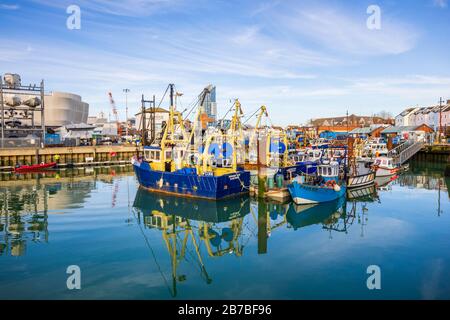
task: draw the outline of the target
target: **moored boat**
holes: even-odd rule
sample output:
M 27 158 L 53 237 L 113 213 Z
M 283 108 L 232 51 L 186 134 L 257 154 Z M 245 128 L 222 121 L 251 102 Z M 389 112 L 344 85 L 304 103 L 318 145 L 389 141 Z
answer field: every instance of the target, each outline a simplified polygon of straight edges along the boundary
M 376 173 L 372 168 L 370 161 L 357 161 L 356 165 L 352 169 L 351 167 L 350 173 L 347 180 L 347 189 L 357 188 L 361 188 L 367 186 L 373 185 L 375 181 Z
M 43 163 L 32 165 L 21 165 L 15 168 L 14 171 L 19 173 L 22 172 L 27 172 L 43 170 L 55 167 L 57 164 L 56 162 L 52 162 L 50 163 Z
M 175 195 L 179 196 L 201 198 L 217 200 L 249 193 L 250 183 L 250 171 L 238 170 L 233 172 L 217 175 L 212 171 L 199 173 L 196 168 L 190 168 L 188 167 L 173 171 L 153 170 L 148 160 L 142 159 L 135 160 L 133 164 L 134 170 L 140 185 L 144 188 L 150 191 Z M 170 165 L 170 161 L 165 163 Z
M 210 135 L 202 147 L 200 153 L 188 162 L 188 151 L 192 148 L 193 134 L 196 130 L 195 124 L 189 137 L 183 127 L 184 120 L 180 113 L 175 110 L 173 95 L 174 90 L 173 85 L 169 85 L 171 94 L 171 103 L 168 120 L 164 130 L 162 139 L 159 145 L 144 146 L 143 157 L 133 157 L 132 164 L 140 186 L 152 192 L 164 193 L 178 196 L 200 198 L 212 200 L 218 200 L 250 193 L 250 172 L 237 167 L 237 135 L 216 134 Z M 220 141 L 224 151 L 215 156 L 211 152 L 211 146 Z M 197 117 L 200 117 L 201 105 Z M 235 117 L 238 112 L 237 105 Z
M 314 180 L 310 181 L 305 181 L 305 177 L 300 176 L 292 180 L 288 187 L 291 196 L 296 204 L 310 204 L 328 202 L 338 199 L 346 194 L 346 183 L 339 179 L 339 165 L 336 161 L 331 163 L 318 166 L 317 174 Z
M 379 157 L 375 159 L 374 164 L 373 166 L 376 171 L 376 177 L 380 177 L 391 176 L 398 174 L 400 170 L 400 167 L 394 164 L 394 162 L 393 158 L 389 157 Z

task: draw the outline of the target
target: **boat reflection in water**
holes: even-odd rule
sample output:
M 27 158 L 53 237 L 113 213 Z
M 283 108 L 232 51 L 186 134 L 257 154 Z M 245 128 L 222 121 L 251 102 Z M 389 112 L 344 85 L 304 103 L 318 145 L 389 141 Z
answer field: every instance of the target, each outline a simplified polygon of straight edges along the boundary
M 366 187 L 348 190 L 347 195 L 347 199 L 351 201 L 354 200 L 354 201 L 365 202 L 370 202 L 379 201 L 379 199 L 376 186 L 375 185 L 371 185 Z
M 393 175 L 395 176 L 390 176 L 376 177 L 375 182 L 375 183 L 379 190 L 388 191 L 392 189 L 392 183 L 398 179 L 400 177 L 397 175 Z
M 0 255 L 21 256 L 25 254 L 27 246 L 27 242 L 30 241 L 37 243 L 47 243 L 49 235 L 48 228 L 48 203 L 45 196 L 42 205 L 38 205 L 38 199 L 50 191 L 44 186 L 40 188 L 21 188 L 20 192 L 12 192 L 5 190 L 1 190 L 0 201 L 0 207 L 1 211 L 0 220 Z
M 296 230 L 308 226 L 318 224 L 330 224 L 330 222 L 338 219 L 344 214 L 346 202 L 345 197 L 340 197 L 339 199 L 329 202 L 320 204 L 312 205 L 297 205 L 293 203 L 290 206 L 287 215 L 287 220 L 290 225 Z
M 345 206 L 345 209 L 341 217 L 332 223 L 323 226 L 324 228 L 330 232 L 330 240 L 332 237 L 332 232 L 348 233 L 348 229 L 356 220 L 358 225 L 360 225 L 360 236 L 364 238 L 364 229 L 368 222 L 368 204 L 376 202 L 380 203 L 376 185 L 372 185 L 366 187 L 348 190 L 347 195 L 348 200 Z
M 109 184 L 117 182 L 117 178 L 127 175 L 132 169 L 125 167 L 105 167 L 101 168 L 80 168 L 65 170 L 38 172 L 32 172 L 20 174 L 12 173 L 4 173 L 0 175 L 0 255 L 24 256 L 30 244 L 49 243 L 48 218 L 49 214 L 60 214 L 70 209 L 79 209 L 84 208 L 86 200 L 91 196 L 91 192 L 96 188 L 99 181 Z
M 245 217 L 250 211 L 250 198 L 246 196 L 225 200 L 218 202 L 200 199 L 184 198 L 153 193 L 141 188 L 138 189 L 133 207 L 140 226 L 142 221 L 145 227 L 160 230 L 171 259 L 172 277 L 172 288 L 169 288 L 173 297 L 177 296 L 177 283 L 187 280 L 185 275 L 178 275 L 177 270 L 183 260 L 187 261 L 186 252 L 192 252 L 188 246 L 189 240 L 195 252 L 194 257 L 201 271 L 202 278 L 209 284 L 213 281 L 208 275 L 201 251 L 204 246 L 209 257 L 220 257 L 226 254 L 233 254 L 238 257 L 242 256 L 244 247 L 243 222 Z
M 253 200 L 246 196 L 217 202 L 206 200 L 179 197 L 148 192 L 143 188 L 138 189 L 133 206 L 133 210 L 138 223 L 149 247 L 153 252 L 145 231 L 142 227 L 160 231 L 164 246 L 169 252 L 172 284 L 169 289 L 173 297 L 177 296 L 177 284 L 187 280 L 187 276 L 179 271 L 193 258 L 200 271 L 201 277 L 207 284 L 212 283 L 212 277 L 207 273 L 208 257 L 220 257 L 231 254 L 239 257 L 243 256 L 244 244 L 248 243 L 252 237 L 257 237 L 257 244 L 258 254 L 267 254 L 267 242 L 271 234 L 281 228 L 288 228 L 296 230 L 314 225 L 322 225 L 322 228 L 330 232 L 330 239 L 332 231 L 346 232 L 349 225 L 353 224 L 356 218 L 363 224 L 367 220 L 357 212 L 357 204 L 371 202 L 377 199 L 375 186 L 371 186 L 359 191 L 363 194 L 349 202 L 343 197 L 331 202 L 314 205 L 300 206 L 293 203 L 285 204 L 267 202 L 263 200 Z M 250 231 L 249 225 L 258 228 Z M 351 204 L 351 210 L 347 212 L 347 206 Z M 368 208 L 363 207 L 362 214 L 366 212 Z M 155 262 L 159 265 L 155 257 Z M 189 257 L 185 256 L 190 253 Z

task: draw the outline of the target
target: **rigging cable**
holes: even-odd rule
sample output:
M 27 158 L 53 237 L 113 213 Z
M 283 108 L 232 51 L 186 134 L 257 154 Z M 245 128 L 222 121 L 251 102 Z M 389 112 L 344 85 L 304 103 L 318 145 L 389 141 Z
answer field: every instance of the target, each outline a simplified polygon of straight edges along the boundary
M 149 241 L 142 228 L 141 224 L 137 220 L 133 214 L 133 216 L 136 221 L 143 236 L 147 246 L 151 253 L 155 263 L 157 266 L 158 270 L 162 276 L 165 283 L 171 296 L 173 296 L 173 295 L 168 282 L 158 262 L 157 261 L 156 256 L 151 246 Z

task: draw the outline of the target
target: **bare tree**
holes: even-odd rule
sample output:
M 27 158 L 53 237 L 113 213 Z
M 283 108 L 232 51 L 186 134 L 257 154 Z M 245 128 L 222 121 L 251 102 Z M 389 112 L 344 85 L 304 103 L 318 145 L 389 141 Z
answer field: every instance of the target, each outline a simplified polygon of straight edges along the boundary
M 387 111 L 383 110 L 379 112 L 374 114 L 375 117 L 379 117 L 385 119 L 391 119 L 393 118 L 392 113 L 391 113 Z

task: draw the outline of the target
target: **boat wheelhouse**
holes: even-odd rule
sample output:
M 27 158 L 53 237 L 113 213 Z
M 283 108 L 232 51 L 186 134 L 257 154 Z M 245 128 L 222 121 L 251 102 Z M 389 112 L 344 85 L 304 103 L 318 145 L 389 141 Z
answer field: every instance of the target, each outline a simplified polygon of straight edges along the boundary
M 376 171 L 376 177 L 391 176 L 395 175 L 400 171 L 400 167 L 398 166 L 394 163 L 394 159 L 390 157 L 379 157 L 375 159 L 373 166 Z
M 309 204 L 327 202 L 335 200 L 345 195 L 346 191 L 346 187 L 345 182 L 341 180 L 339 176 L 340 172 L 340 165 L 336 162 L 331 162 L 328 164 L 322 164 L 317 166 L 317 172 L 315 178 L 312 180 L 307 180 L 308 177 L 300 176 L 293 179 L 291 184 L 288 187 L 291 196 L 296 204 Z

